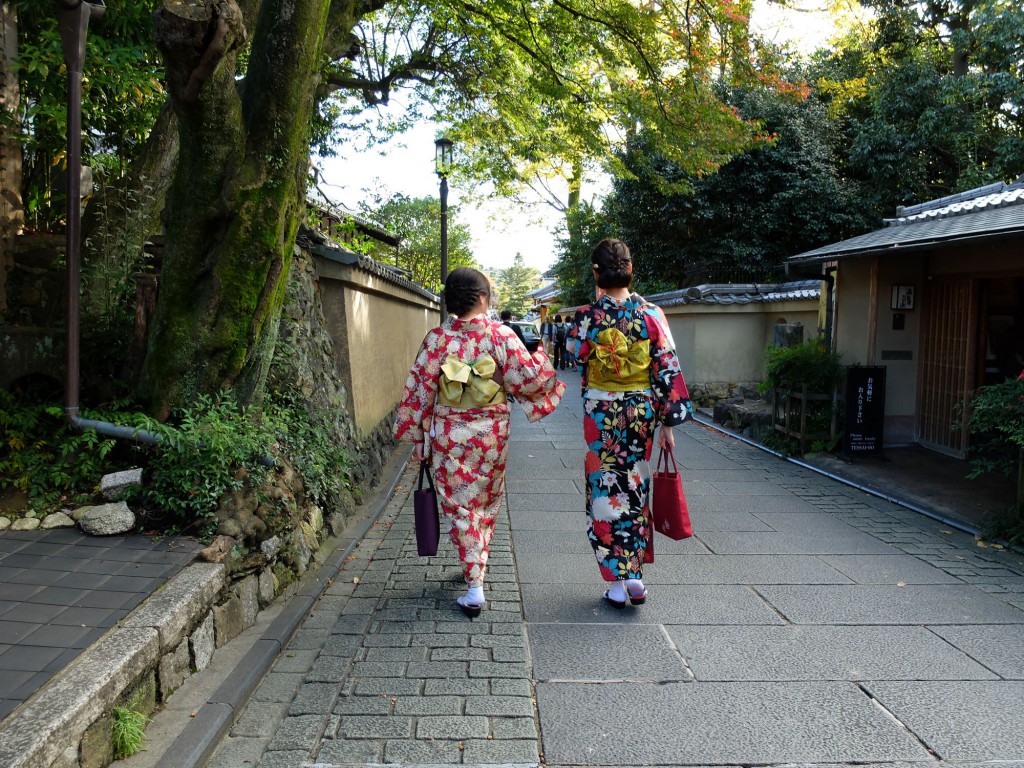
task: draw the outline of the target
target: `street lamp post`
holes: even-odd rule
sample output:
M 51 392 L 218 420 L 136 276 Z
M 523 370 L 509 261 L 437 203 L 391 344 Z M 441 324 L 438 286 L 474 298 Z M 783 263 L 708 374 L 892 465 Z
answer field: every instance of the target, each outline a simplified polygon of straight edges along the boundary
M 448 274 L 447 210 L 448 206 L 448 192 L 447 177 L 450 172 L 452 164 L 453 142 L 445 137 L 441 137 L 435 140 L 435 171 L 440 179 L 440 264 L 441 282 L 443 286 Z M 441 306 L 441 312 L 442 318 L 446 317 L 446 310 L 443 300 Z

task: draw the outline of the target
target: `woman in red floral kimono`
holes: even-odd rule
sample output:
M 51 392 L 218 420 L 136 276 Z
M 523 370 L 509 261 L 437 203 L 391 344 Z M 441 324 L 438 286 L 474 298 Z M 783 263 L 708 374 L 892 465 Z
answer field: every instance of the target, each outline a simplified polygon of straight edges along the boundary
M 598 244 L 592 255 L 592 265 L 600 299 L 577 312 L 569 335 L 579 341 L 584 401 L 584 436 L 588 449 L 584 460 L 587 489 L 587 533 L 604 580 L 612 584 L 603 597 L 614 608 L 643 604 L 648 596 L 641 574 L 650 520 L 649 504 L 650 466 L 655 427 L 660 425 L 657 441 L 659 449 L 674 450 L 673 426 L 682 423 L 690 413 L 689 397 L 666 320 L 661 310 L 630 290 L 633 265 L 628 247 L 621 240 L 607 239 Z
M 448 517 L 450 535 L 463 562 L 467 593 L 456 601 L 466 616 L 476 617 L 485 603 L 483 584 L 495 519 L 502 501 L 509 432 L 509 408 L 506 395 L 515 397 L 533 422 L 553 412 L 565 389 L 541 347 L 532 357 L 510 327 L 489 319 L 490 285 L 484 274 L 462 266 L 451 273 L 445 282 L 444 299 L 449 316 L 441 326 L 428 332 L 408 378 L 397 414 L 395 437 L 415 443 L 418 460 L 430 453 L 440 510 Z M 423 446 L 429 434 L 431 451 Z

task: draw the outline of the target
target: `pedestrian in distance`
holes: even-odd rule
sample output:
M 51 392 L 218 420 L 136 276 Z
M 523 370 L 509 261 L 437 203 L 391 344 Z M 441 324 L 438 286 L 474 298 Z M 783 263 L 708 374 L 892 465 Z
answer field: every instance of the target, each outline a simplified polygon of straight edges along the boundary
M 512 324 L 513 316 L 510 310 L 505 309 L 501 311 L 500 318 L 503 324 L 511 328 L 512 330 L 525 347 L 526 341 L 521 329 L 516 325 Z
M 552 355 L 553 366 L 557 369 L 563 369 L 565 357 L 565 333 L 566 327 L 561 316 L 556 314 L 553 333 L 554 338 L 553 345 L 553 357 Z
M 428 332 L 412 367 L 397 411 L 395 437 L 414 443 L 416 459 L 430 461 L 440 510 L 447 520 L 449 534 L 458 551 L 468 591 L 456 600 L 462 612 L 472 618 L 478 616 L 485 604 L 484 585 L 490 543 L 503 496 L 510 423 L 508 397 L 513 395 L 531 422 L 550 414 L 557 406 L 565 389 L 542 348 L 531 356 L 510 327 L 487 318 L 491 292 L 489 280 L 477 270 L 459 266 L 445 280 L 444 299 L 449 316 L 440 326 Z
M 644 604 L 649 593 L 643 581 L 643 564 L 650 523 L 649 493 L 651 482 L 650 461 L 656 428 L 658 449 L 673 451 L 675 443 L 673 427 L 683 422 L 690 413 L 689 397 L 667 322 L 661 310 L 630 290 L 633 274 L 631 252 L 620 239 L 603 239 L 592 252 L 592 271 L 597 287 L 596 302 L 577 311 L 569 335 L 579 341 L 584 402 L 584 420 L 587 533 L 604 580 L 612 584 L 604 594 L 605 601 L 614 608 Z
M 554 322 L 549 318 L 541 322 L 540 332 L 542 343 L 550 358 L 554 353 L 553 347 L 554 335 Z

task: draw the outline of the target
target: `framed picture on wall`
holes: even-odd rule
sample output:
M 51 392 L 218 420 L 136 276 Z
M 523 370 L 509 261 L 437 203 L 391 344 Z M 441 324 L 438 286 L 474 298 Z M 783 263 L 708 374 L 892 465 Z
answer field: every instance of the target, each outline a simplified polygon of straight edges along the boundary
M 915 289 L 913 285 L 894 285 L 892 286 L 891 309 L 896 310 L 914 310 L 914 299 Z

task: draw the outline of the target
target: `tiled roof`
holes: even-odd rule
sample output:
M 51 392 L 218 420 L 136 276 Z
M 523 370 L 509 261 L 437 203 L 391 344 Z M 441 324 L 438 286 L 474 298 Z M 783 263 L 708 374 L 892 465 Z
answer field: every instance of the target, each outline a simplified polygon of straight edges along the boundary
M 1000 183 L 898 210 L 898 217 L 885 222 L 886 226 L 881 229 L 793 256 L 786 260 L 789 265 L 810 264 L 844 258 L 882 253 L 894 253 L 952 244 L 994 239 L 1024 234 L 1024 178 L 1008 185 Z
M 297 239 L 299 245 L 305 247 L 313 254 L 341 264 L 356 266 L 363 270 L 436 302 L 440 301 L 440 297 L 404 276 L 402 272 L 362 254 L 357 253 L 333 241 L 321 233 L 311 229 L 302 224 Z
M 560 294 L 560 289 L 557 281 L 551 281 L 542 285 L 533 291 L 530 292 L 526 295 L 538 302 L 541 302 L 555 298 Z
M 662 307 L 669 307 L 690 304 L 714 304 L 723 305 L 767 303 L 805 299 L 819 299 L 822 281 L 812 279 L 776 284 L 709 284 L 646 296 L 648 301 Z

